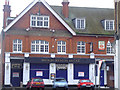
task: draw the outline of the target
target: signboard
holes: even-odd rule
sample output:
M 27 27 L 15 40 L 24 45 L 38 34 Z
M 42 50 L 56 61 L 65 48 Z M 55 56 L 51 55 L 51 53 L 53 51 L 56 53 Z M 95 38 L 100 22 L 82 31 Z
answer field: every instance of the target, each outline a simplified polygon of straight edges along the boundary
M 101 50 L 105 50 L 105 41 L 99 41 L 98 44 L 98 49 Z
M 19 73 L 17 72 L 13 72 L 13 77 L 19 77 Z
M 36 63 L 55 63 L 59 64 L 64 63 L 77 63 L 84 64 L 95 63 L 95 59 L 85 58 L 47 58 L 33 57 L 25 57 L 25 62 Z
M 78 72 L 78 77 L 84 77 L 84 72 Z
M 43 76 L 43 71 L 36 71 L 36 76 Z

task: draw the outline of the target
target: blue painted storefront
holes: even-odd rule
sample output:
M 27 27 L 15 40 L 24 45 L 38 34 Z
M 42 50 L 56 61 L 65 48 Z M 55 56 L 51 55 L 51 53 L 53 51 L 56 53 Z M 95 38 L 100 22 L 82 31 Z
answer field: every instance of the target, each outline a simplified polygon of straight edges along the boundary
M 74 79 L 89 79 L 89 64 L 74 64 Z M 80 76 L 79 73 L 84 73 L 84 76 Z
M 44 79 L 49 79 L 49 64 L 42 64 L 36 63 L 32 63 L 30 66 L 30 78 L 34 78 L 38 77 Z

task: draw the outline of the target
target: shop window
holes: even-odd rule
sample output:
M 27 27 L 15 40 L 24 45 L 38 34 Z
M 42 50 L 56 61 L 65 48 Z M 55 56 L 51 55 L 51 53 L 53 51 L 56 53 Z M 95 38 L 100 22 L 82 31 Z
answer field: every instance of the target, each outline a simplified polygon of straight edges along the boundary
M 66 53 L 66 42 L 62 41 L 58 41 L 57 44 L 57 52 L 60 53 Z
M 77 53 L 80 54 L 85 54 L 85 42 L 81 41 L 77 43 Z
M 32 41 L 31 44 L 31 52 L 36 53 L 48 53 L 49 51 L 49 42 L 41 40 L 34 40 L 36 41 Z
M 111 43 L 109 42 L 111 41 L 108 41 L 107 46 L 107 54 L 113 54 L 113 48 Z
M 13 52 L 22 52 L 22 40 L 16 39 L 14 40 L 13 41 Z
M 35 15 L 31 15 L 30 23 L 31 25 L 29 26 L 34 27 L 45 28 L 49 28 L 49 16 L 43 16 Z

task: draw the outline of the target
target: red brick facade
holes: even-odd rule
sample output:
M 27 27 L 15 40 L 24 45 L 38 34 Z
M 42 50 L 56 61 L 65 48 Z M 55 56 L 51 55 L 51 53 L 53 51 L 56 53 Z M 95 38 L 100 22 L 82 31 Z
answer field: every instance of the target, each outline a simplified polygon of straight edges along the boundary
M 106 47 L 109 40 L 112 44 L 114 42 L 114 38 L 113 36 L 105 35 L 88 35 L 90 34 L 82 35 L 74 35 L 68 30 L 66 26 L 61 23 L 52 12 L 46 7 L 45 6 L 42 2 L 38 2 L 26 13 L 15 23 L 5 32 L 4 33 L 3 46 L 4 44 L 3 50 L 3 54 L 10 53 L 10 57 L 12 58 L 16 57 L 20 59 L 24 59 L 25 55 L 28 54 L 29 54 L 29 57 L 46 58 L 52 58 L 53 60 L 52 54 L 56 55 L 55 56 L 55 58 L 70 58 L 70 55 L 72 55 L 72 58 L 87 59 L 91 59 L 90 56 L 91 53 L 95 53 L 93 54 L 95 55 L 94 60 L 95 58 L 100 59 L 114 59 L 114 55 L 107 55 L 107 47 Z M 49 24 L 49 28 L 36 28 L 30 27 L 30 16 L 32 15 L 36 15 L 38 12 L 40 15 L 44 15 L 49 16 L 50 21 Z M 31 53 L 31 42 L 35 40 L 41 40 L 49 42 L 49 51 L 46 55 L 46 53 Z M 18 39 L 22 40 L 22 52 L 20 53 L 14 53 L 13 50 L 13 40 L 16 40 L 14 39 Z M 66 53 L 64 54 L 59 54 L 57 51 L 57 43 L 58 41 L 62 41 L 66 42 Z M 40 32 L 39 34 L 41 35 L 30 35 L 29 33 L 30 32 L 25 30 L 28 29 L 32 31 L 37 30 L 39 31 L 44 30 L 45 33 L 47 33 L 51 30 L 55 30 L 55 32 L 50 32 L 54 35 L 49 36 L 51 35 L 45 36 L 47 35 L 43 35 L 42 36 Z M 85 42 L 85 53 L 81 54 L 78 54 L 77 51 L 77 44 L 80 40 L 81 41 Z M 100 51 L 98 47 L 98 42 L 100 41 L 104 41 L 105 43 L 105 49 L 101 51 Z M 57 36 L 57 35 L 55 36 L 56 32 L 55 34 L 56 31 L 64 31 L 68 34 L 65 36 Z M 93 52 L 90 52 L 90 45 L 91 41 L 93 44 Z M 6 62 L 4 57 L 4 63 Z M 15 33 L 18 31 L 20 33 Z M 67 17 L 68 17 L 68 15 L 64 16 Z M 22 34 L 22 30 L 24 31 Z M 4 56 L 7 57 L 7 56 L 8 55 Z M 60 18 L 62 18 L 61 16 Z M 27 34 L 24 34 L 25 33 Z

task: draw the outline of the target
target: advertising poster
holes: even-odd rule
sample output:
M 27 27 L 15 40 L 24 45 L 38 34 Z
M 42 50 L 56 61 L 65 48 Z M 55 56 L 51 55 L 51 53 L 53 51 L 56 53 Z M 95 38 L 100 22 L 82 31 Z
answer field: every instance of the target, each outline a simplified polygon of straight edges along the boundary
M 43 71 L 36 71 L 36 76 L 43 76 Z
M 78 72 L 78 77 L 84 77 L 84 72 Z

